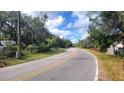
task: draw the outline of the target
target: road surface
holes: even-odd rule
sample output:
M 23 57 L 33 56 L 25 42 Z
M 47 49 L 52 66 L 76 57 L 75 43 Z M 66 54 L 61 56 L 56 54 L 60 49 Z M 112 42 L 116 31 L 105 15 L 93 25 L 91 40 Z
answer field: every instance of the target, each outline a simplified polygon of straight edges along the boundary
M 0 80 L 3 81 L 17 81 L 15 80 L 23 81 L 21 80 L 30 81 L 94 81 L 96 78 L 97 68 L 96 59 L 90 54 L 85 51 L 82 50 L 77 48 L 69 48 L 63 53 L 58 54 L 50 57 L 33 61 L 17 65 L 3 68 L 0 69 Z

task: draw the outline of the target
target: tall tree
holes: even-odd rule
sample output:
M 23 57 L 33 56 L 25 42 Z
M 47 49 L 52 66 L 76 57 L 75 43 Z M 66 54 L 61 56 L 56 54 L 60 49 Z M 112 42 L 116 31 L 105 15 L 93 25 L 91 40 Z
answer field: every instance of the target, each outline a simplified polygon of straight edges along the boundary
M 122 19 L 121 15 L 123 14 L 121 12 L 107 11 L 103 11 L 96 14 L 98 15 L 93 18 L 91 17 L 93 16 L 90 16 L 90 23 L 88 31 L 89 30 L 90 37 L 92 41 L 94 46 L 98 48 L 100 48 L 100 50 L 105 51 L 107 51 L 105 50 L 122 36 L 118 33 L 118 29 L 120 29 L 120 24 Z M 94 14 L 92 13 L 89 14 L 92 15 Z

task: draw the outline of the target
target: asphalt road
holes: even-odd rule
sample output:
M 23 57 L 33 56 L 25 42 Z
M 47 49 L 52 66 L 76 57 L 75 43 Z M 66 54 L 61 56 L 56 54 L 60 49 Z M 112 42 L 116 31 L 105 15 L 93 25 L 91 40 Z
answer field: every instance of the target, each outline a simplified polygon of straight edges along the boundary
M 63 53 L 57 54 L 57 55 L 46 58 L 33 61 L 17 65 L 3 68 L 0 69 L 0 80 L 3 81 L 9 81 L 13 80 L 13 81 L 17 80 L 22 81 L 22 80 L 31 81 L 92 81 L 97 80 L 97 68 L 96 59 L 90 54 L 80 49 L 76 48 L 69 48 Z

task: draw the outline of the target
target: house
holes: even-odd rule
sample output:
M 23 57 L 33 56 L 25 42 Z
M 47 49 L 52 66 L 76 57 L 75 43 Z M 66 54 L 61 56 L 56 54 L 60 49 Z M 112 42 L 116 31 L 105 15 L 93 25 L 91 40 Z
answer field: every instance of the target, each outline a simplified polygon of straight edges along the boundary
M 124 47 L 123 42 L 119 41 L 121 42 L 116 42 L 108 48 L 106 54 L 112 55 L 121 54 L 124 52 Z
M 114 52 L 115 49 L 113 45 L 112 45 L 107 49 L 106 54 L 113 55 L 115 54 L 115 50 Z
M 120 54 L 124 53 L 124 41 L 120 41 L 118 42 L 114 42 L 107 50 L 106 54 L 113 55 Z M 122 32 L 119 28 L 116 28 L 112 29 L 112 31 L 108 34 L 111 35 L 121 35 L 122 33 Z

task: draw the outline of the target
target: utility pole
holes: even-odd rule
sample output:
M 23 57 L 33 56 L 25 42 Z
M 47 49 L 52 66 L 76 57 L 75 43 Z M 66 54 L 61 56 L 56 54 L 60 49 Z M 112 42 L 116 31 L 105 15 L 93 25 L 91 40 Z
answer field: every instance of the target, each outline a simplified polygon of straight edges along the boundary
M 0 22 L 0 44 L 1 46 L 2 36 L 2 26 Z
M 1 46 L 2 36 L 2 32 L 0 30 L 0 44 Z
M 16 54 L 16 58 L 19 59 L 21 58 L 21 45 L 20 38 L 21 34 L 20 27 L 20 13 L 21 15 L 20 11 L 18 11 L 17 16 L 17 29 L 18 41 L 18 48 Z

